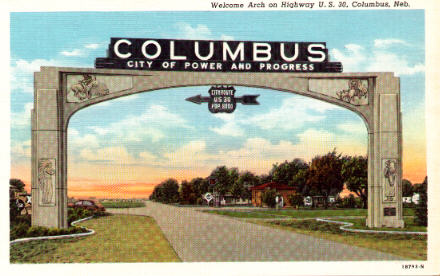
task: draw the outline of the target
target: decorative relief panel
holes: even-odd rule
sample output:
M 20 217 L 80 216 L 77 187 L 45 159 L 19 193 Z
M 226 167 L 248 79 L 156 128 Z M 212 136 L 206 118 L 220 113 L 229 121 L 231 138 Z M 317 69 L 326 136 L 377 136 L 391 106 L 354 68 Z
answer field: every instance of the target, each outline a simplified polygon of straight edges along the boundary
M 390 202 L 395 201 L 396 197 L 397 186 L 398 168 L 398 164 L 397 159 L 383 159 L 382 161 L 383 175 L 383 185 L 382 185 L 384 193 L 384 201 Z
M 56 159 L 40 159 L 38 165 L 38 175 L 39 197 L 39 205 L 48 206 L 46 205 L 53 206 L 55 203 L 55 199 L 56 177 Z
M 309 91 L 315 92 L 336 98 L 345 102 L 350 103 L 354 105 L 368 105 L 368 94 L 369 90 L 368 84 L 368 80 L 364 79 L 309 79 Z
M 123 91 L 132 88 L 132 76 L 112 76 L 92 74 L 87 74 L 83 74 L 67 75 L 67 102 L 72 102 L 77 103 L 87 101 L 91 99 L 107 95 L 113 93 Z

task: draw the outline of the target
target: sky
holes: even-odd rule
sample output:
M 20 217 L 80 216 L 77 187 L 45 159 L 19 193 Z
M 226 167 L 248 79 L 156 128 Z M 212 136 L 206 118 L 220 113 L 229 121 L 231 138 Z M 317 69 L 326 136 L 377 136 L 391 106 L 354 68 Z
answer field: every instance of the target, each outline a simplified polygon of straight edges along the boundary
M 316 155 L 326 153 L 334 149 L 345 155 L 367 155 L 367 130 L 361 118 L 349 110 L 310 98 L 283 92 L 238 86 L 236 95 L 260 94 L 258 107 L 238 105 L 233 114 L 211 114 L 206 105 L 197 105 L 184 100 L 197 94 L 208 95 L 209 86 L 166 89 L 132 95 L 94 105 L 78 112 L 71 118 L 68 129 L 68 195 L 76 197 L 147 197 L 158 183 L 170 177 L 181 180 L 208 176 L 216 166 L 223 165 L 260 174 L 267 173 L 274 163 L 301 157 L 308 162 Z M 415 183 L 422 182 L 426 174 L 425 97 L 425 55 L 424 14 L 422 10 L 373 10 L 367 11 L 306 11 L 234 12 L 88 12 L 10 13 L 11 75 L 11 178 L 21 178 L 30 189 L 30 111 L 33 105 L 33 72 L 39 71 L 39 66 L 93 67 L 95 57 L 104 57 L 111 37 L 277 41 L 309 41 L 326 42 L 331 61 L 341 61 L 345 72 L 393 72 L 400 77 L 403 132 L 403 177 Z

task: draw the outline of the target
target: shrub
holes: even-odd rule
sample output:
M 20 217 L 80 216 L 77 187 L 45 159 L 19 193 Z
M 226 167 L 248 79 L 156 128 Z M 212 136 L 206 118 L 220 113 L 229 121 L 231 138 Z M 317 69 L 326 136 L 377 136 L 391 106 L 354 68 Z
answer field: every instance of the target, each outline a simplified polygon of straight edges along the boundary
M 49 229 L 44 227 L 38 226 L 32 226 L 27 230 L 26 237 L 30 237 L 45 236 L 48 234 Z
M 11 224 L 10 235 L 10 240 L 14 240 L 25 236 L 27 232 L 31 225 L 25 222 L 21 222 L 12 226 Z
M 415 224 L 423 226 L 427 226 L 428 222 L 427 213 L 428 212 L 427 207 L 427 200 L 428 202 L 427 193 L 427 178 L 426 176 L 424 181 L 420 186 L 418 190 L 418 191 L 420 195 L 419 203 L 416 208 L 415 211 Z
M 62 231 L 64 229 L 51 228 L 49 230 L 48 228 L 47 235 L 50 236 L 54 236 L 58 235 L 63 234 Z
M 349 196 L 342 199 L 342 207 L 345 208 L 355 208 L 356 206 L 356 201 L 354 196 L 352 195 L 354 194 L 350 194 Z
M 203 205 L 204 200 L 203 199 L 199 197 L 198 199 L 197 197 L 196 204 L 199 205 Z
M 272 189 L 271 189 L 264 191 L 262 194 L 262 202 L 266 204 L 268 207 L 273 208 L 275 207 L 276 203 L 276 191 Z
M 9 204 L 10 221 L 11 223 L 15 221 L 16 219 L 20 214 L 20 212 L 16 205 L 15 200 L 16 199 L 10 199 Z
M 77 220 L 88 217 L 89 217 L 95 214 L 92 211 L 80 208 L 69 208 L 68 211 L 68 225 L 71 226 L 71 223 Z M 101 213 L 103 212 L 99 212 L 99 214 Z M 95 213 L 98 214 L 98 212 Z
M 294 207 L 298 207 L 303 205 L 304 204 L 304 200 L 302 196 L 300 195 L 289 195 L 288 198 L 289 203 Z

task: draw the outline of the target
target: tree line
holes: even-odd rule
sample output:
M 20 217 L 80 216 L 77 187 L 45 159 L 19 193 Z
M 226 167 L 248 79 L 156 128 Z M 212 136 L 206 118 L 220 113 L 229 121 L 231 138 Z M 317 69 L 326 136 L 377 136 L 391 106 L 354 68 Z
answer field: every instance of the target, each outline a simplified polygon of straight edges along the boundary
M 240 172 L 237 168 L 229 168 L 225 166 L 217 166 L 207 178 L 198 177 L 188 181 L 184 180 L 179 184 L 177 180 L 171 178 L 164 181 L 155 187 L 153 192 L 150 196 L 151 200 L 167 203 L 200 204 L 204 201 L 202 197 L 205 193 L 215 191 L 221 196 L 228 194 L 232 195 L 235 199 L 251 200 L 251 194 L 250 187 L 270 182 L 274 182 L 294 187 L 299 196 L 295 199 L 299 205 L 300 199 L 305 196 L 324 196 L 327 204 L 328 196 L 337 195 L 343 190 L 345 184 L 347 189 L 357 195 L 361 203 L 361 208 L 368 208 L 368 160 L 366 156 L 355 156 L 343 155 L 335 150 L 323 155 L 316 155 L 309 163 L 299 158 L 274 164 L 268 174 L 257 175 L 249 171 Z M 402 183 L 402 196 L 410 196 L 415 192 L 426 193 L 426 178 L 424 184 L 414 184 L 403 178 Z M 213 186 L 209 186 L 209 179 L 217 179 Z M 354 197 L 346 199 L 354 202 Z
M 231 194 L 234 198 L 251 199 L 251 192 L 249 188 L 255 186 L 269 182 L 274 182 L 294 187 L 298 194 L 302 196 L 311 196 L 318 195 L 327 197 L 331 195 L 336 195 L 342 191 L 345 183 L 348 189 L 356 194 L 363 201 L 363 207 L 367 208 L 368 188 L 368 180 L 367 173 L 368 165 L 367 158 L 363 156 L 343 156 L 334 150 L 325 154 L 316 156 L 308 163 L 299 158 L 274 164 L 268 174 L 257 175 L 249 171 L 240 172 L 237 168 L 229 168 L 225 166 L 218 166 L 205 178 L 198 177 L 188 181 L 184 180 L 179 184 L 177 180 L 170 178 L 157 185 L 151 195 L 150 199 L 166 203 L 199 204 L 203 202 L 202 196 L 207 192 L 215 191 L 221 196 Z M 209 179 L 217 179 L 213 185 L 209 186 Z

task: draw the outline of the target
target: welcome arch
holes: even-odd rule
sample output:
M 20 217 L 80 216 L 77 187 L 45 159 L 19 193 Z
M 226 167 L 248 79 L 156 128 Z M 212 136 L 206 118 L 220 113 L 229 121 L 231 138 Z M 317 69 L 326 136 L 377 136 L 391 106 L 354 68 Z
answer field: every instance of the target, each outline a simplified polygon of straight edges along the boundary
M 403 227 L 401 186 L 402 166 L 402 137 L 400 103 L 400 89 L 399 78 L 390 73 L 266 73 L 240 72 L 199 72 L 157 71 L 54 67 L 41 67 L 40 72 L 34 73 L 34 107 L 31 118 L 32 122 L 32 225 L 67 228 L 67 131 L 69 120 L 74 113 L 81 109 L 97 103 L 132 94 L 167 88 L 209 85 L 231 85 L 264 88 L 293 93 L 317 99 L 341 106 L 354 112 L 362 117 L 368 129 L 368 210 L 367 227 Z M 93 88 L 87 91 L 81 86 L 85 82 L 94 82 Z

